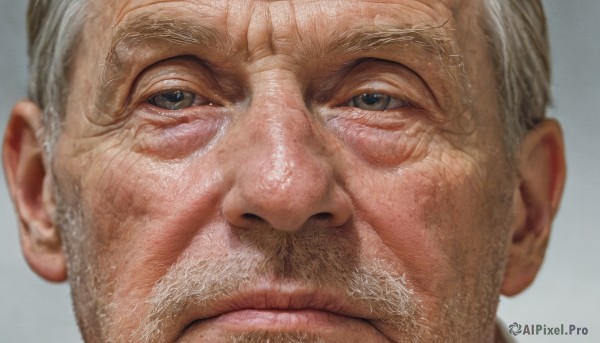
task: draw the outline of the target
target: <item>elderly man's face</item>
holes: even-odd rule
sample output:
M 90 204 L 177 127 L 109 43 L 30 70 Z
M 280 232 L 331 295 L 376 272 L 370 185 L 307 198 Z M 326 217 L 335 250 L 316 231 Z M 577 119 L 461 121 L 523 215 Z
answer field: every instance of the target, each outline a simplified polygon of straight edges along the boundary
M 513 236 L 529 215 L 523 214 L 519 180 L 504 147 L 491 60 L 480 23 L 483 9 L 477 1 L 398 0 L 366 1 L 137 0 L 133 1 L 92 1 L 82 39 L 76 51 L 65 120 L 47 180 L 56 190 L 56 225 L 62 232 L 78 320 L 87 342 L 297 342 L 355 342 L 492 341 L 494 316 Z M 507 293 L 519 292 L 521 283 L 504 278 Z M 48 278 L 61 279 L 58 271 Z

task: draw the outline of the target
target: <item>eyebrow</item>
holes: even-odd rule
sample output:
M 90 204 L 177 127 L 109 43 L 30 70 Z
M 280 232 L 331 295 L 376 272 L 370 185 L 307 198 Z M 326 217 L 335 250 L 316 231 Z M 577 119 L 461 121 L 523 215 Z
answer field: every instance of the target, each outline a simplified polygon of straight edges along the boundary
M 434 54 L 443 59 L 452 58 L 454 49 L 444 27 L 446 23 L 439 26 L 428 27 L 384 25 L 372 26 L 359 26 L 335 35 L 331 40 L 334 44 L 330 44 L 330 52 L 338 54 L 350 54 L 363 51 L 367 51 L 394 46 L 399 47 L 403 46 L 416 45 L 425 51 Z
M 145 14 L 136 16 L 129 20 L 117 30 L 113 36 L 107 63 L 114 63 L 119 61 L 119 54 L 127 50 L 132 50 L 137 46 L 153 40 L 182 46 L 196 44 L 223 49 L 230 44 L 230 40 L 213 27 L 194 22 L 173 18 L 153 18 L 153 14 Z
M 469 102 L 466 87 L 467 75 L 464 69 L 463 57 L 457 44 L 452 38 L 446 25 L 448 20 L 437 26 L 426 26 L 422 24 L 401 26 L 387 25 L 359 26 L 335 35 L 327 41 L 328 49 L 325 53 L 335 56 L 358 54 L 390 48 L 394 54 L 402 54 L 402 49 L 410 48 L 418 50 L 422 55 L 426 55 L 424 59 L 435 62 L 449 78 L 450 86 L 456 90 L 464 102 Z
M 462 57 L 450 37 L 444 23 L 438 26 L 428 26 L 420 25 L 404 26 L 386 25 L 360 26 L 332 34 L 324 40 L 300 40 L 296 41 L 298 53 L 311 57 L 328 56 L 341 56 L 352 55 L 389 48 L 401 49 L 411 47 L 415 47 L 435 60 L 445 69 L 454 85 L 461 86 Z M 188 18 L 159 17 L 154 13 L 135 15 L 116 30 L 111 41 L 109 52 L 102 68 L 100 80 L 102 84 L 100 88 L 107 91 L 111 83 L 118 82 L 137 48 L 150 43 L 162 43 L 168 46 L 192 46 L 208 48 L 222 51 L 228 56 L 235 50 L 232 38 L 213 27 Z M 102 92 L 97 105 L 107 104 L 108 97 L 115 95 Z M 247 60 L 251 60 L 251 56 L 247 56 Z
M 101 91 L 96 104 L 97 108 L 104 109 L 114 95 L 110 91 L 111 85 L 120 83 L 131 60 L 135 59 L 134 53 L 142 46 L 150 43 L 168 46 L 188 46 L 193 45 L 222 50 L 232 51 L 233 45 L 229 37 L 221 34 L 218 30 L 211 26 L 179 18 L 172 18 L 158 17 L 153 13 L 134 16 L 118 27 L 112 36 L 109 51 L 101 67 L 98 80 Z
M 405 26 L 384 25 L 370 26 L 359 26 L 333 35 L 325 40 L 325 44 L 309 41 L 300 43 L 299 50 L 309 55 L 350 55 L 356 53 L 375 50 L 392 46 L 397 47 L 415 45 L 442 60 L 449 62 L 460 57 L 451 43 L 445 28 L 447 21 L 438 26 L 425 26 L 421 25 Z M 153 14 L 142 14 L 134 17 L 121 26 L 113 36 L 108 55 L 104 65 L 120 67 L 123 61 L 122 55 L 134 50 L 138 46 L 153 41 L 185 46 L 190 45 L 197 45 L 232 52 L 234 44 L 229 36 L 221 34 L 218 29 L 184 18 L 175 18 L 153 17 Z

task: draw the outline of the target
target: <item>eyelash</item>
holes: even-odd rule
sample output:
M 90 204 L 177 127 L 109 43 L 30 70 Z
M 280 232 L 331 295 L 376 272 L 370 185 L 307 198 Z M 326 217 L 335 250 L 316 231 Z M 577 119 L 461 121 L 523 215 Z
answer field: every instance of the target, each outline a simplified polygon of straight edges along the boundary
M 194 106 L 198 106 L 198 96 L 196 93 L 184 90 L 171 90 L 152 94 L 145 102 L 160 109 L 171 111 L 175 111 L 182 110 Z M 181 107 L 183 108 L 175 108 L 180 103 L 188 104 Z M 173 108 L 168 108 L 170 102 Z M 208 102 L 207 104 L 211 105 L 212 103 Z M 163 97 L 162 99 L 159 97 Z
M 406 100 L 402 98 L 392 96 L 387 94 L 383 92 L 365 92 L 354 96 L 348 101 L 344 105 L 344 107 L 352 107 L 367 111 L 376 111 L 378 112 L 392 110 L 406 107 L 411 106 L 411 102 Z M 381 101 L 382 99 L 383 103 L 379 105 L 386 108 L 379 108 L 375 103 L 369 104 L 370 101 L 374 101 L 376 102 Z M 361 101 L 365 102 L 366 107 L 373 106 L 373 108 L 361 108 L 359 102 Z M 388 108 L 389 105 L 392 108 Z
M 173 89 L 155 93 L 146 99 L 145 103 L 151 106 L 164 115 L 168 116 L 194 107 L 205 106 L 214 106 L 213 102 L 200 96 L 195 92 L 182 89 Z M 354 96 L 338 107 L 345 107 L 368 112 L 383 112 L 396 110 L 408 107 L 414 107 L 410 101 L 381 92 L 369 91 Z M 183 105 L 179 106 L 183 101 Z
M 394 80 L 387 79 L 378 81 L 368 80 L 366 83 L 356 84 L 349 89 L 344 86 L 335 93 L 348 94 L 343 102 L 338 102 L 337 105 L 330 103 L 331 108 L 345 108 L 357 111 L 371 112 L 398 111 L 410 108 L 419 109 L 423 108 L 415 105 L 410 96 L 406 96 L 401 90 L 399 96 L 398 89 L 406 85 L 400 84 L 396 85 Z M 174 79 L 175 80 L 164 80 L 154 85 L 155 91 L 145 98 L 143 103 L 151 108 L 158 114 L 163 114 L 167 116 L 179 115 L 178 113 L 195 107 L 206 106 L 219 106 L 211 98 L 201 95 L 206 92 L 199 92 L 181 84 L 181 82 L 187 83 L 187 81 Z M 165 87 L 156 87 L 162 83 Z M 350 90 L 351 92 L 346 93 L 346 90 Z M 338 97 L 333 94 L 334 98 Z M 324 105 L 329 101 L 325 101 Z M 393 92 L 390 92 L 390 87 Z
M 196 107 L 209 106 L 218 106 L 218 103 L 205 96 L 201 95 L 198 91 L 193 91 L 188 88 L 181 87 L 162 90 L 153 93 L 143 101 L 144 104 L 151 107 L 157 112 L 167 114 L 167 116 Z

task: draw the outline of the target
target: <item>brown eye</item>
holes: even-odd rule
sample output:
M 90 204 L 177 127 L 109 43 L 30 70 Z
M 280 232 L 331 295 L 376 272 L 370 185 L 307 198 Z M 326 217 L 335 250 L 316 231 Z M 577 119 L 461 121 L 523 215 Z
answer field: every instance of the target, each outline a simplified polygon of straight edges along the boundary
M 408 104 L 407 102 L 394 98 L 388 95 L 377 93 L 365 93 L 354 97 L 348 102 L 347 106 L 361 108 L 359 109 L 370 111 L 383 111 L 397 108 L 407 106 Z
M 154 95 L 148 99 L 148 103 L 152 105 L 163 109 L 172 111 L 181 110 L 190 107 L 194 105 L 196 101 L 196 95 L 193 93 L 185 91 L 171 91 Z

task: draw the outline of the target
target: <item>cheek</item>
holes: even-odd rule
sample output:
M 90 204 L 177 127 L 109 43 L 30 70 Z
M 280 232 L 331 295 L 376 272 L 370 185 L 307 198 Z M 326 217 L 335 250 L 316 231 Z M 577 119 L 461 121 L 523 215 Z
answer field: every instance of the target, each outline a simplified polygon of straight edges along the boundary
M 416 112 L 404 117 L 398 114 L 390 114 L 384 111 L 370 118 L 369 116 L 357 116 L 357 118 L 348 118 L 336 117 L 329 120 L 328 125 L 333 132 L 348 146 L 355 155 L 370 165 L 387 168 L 392 168 L 408 162 L 421 160 L 426 156 L 430 147 L 435 143 L 436 129 L 428 123 L 423 117 L 418 117 Z
M 221 109 L 210 109 L 187 110 L 189 113 L 178 118 L 165 118 L 158 114 L 140 114 L 144 119 L 131 125 L 136 127 L 135 142 L 131 148 L 134 152 L 148 156 L 153 156 L 159 159 L 166 159 L 171 160 L 182 159 L 198 152 L 205 151 L 218 133 L 224 129 L 227 114 Z
M 93 163 L 87 166 L 80 183 L 80 198 L 84 221 L 83 226 L 87 236 L 85 254 L 107 281 L 114 281 L 115 298 L 142 298 L 150 291 L 153 284 L 178 260 L 201 230 L 210 231 L 212 226 L 207 224 L 217 216 L 219 171 L 210 167 L 213 163 L 205 158 L 195 158 L 192 166 L 189 161 L 166 163 L 143 157 L 131 151 L 104 150 L 93 159 Z
M 370 249 L 387 253 L 407 276 L 421 295 L 437 299 L 454 285 L 461 284 L 457 279 L 466 269 L 465 261 L 472 260 L 477 253 L 473 247 L 485 247 L 485 226 L 489 224 L 483 211 L 486 200 L 486 193 L 481 173 L 469 159 L 448 156 L 430 157 L 405 167 L 388 171 L 356 170 L 356 175 L 362 174 L 359 182 L 351 185 L 361 219 L 377 237 Z

